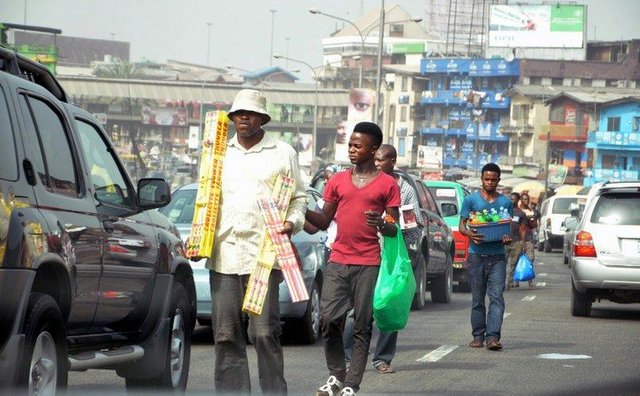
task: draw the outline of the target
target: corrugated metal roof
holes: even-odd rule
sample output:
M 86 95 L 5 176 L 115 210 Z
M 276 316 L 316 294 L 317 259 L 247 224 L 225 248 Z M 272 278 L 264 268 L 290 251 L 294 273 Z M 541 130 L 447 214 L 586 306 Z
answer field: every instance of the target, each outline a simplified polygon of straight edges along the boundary
M 619 99 L 623 97 L 636 96 L 640 96 L 640 89 L 609 87 L 586 87 L 564 86 L 551 86 L 529 85 L 516 84 L 505 93 L 510 96 L 517 94 L 524 96 L 543 97 L 550 99 L 565 94 L 572 97 L 577 100 L 587 103 L 594 103 L 594 97 L 597 104 Z
M 80 96 L 122 98 L 182 100 L 232 102 L 238 91 L 242 89 L 255 87 L 247 86 L 216 84 L 202 84 L 183 82 L 133 80 L 90 78 L 59 76 L 59 81 L 69 96 Z M 277 88 L 264 86 L 259 87 L 269 103 L 276 104 L 314 105 L 315 99 L 315 88 L 308 85 L 289 84 L 285 89 L 280 83 Z M 318 105 L 324 107 L 346 107 L 348 103 L 348 90 L 338 89 L 318 89 Z

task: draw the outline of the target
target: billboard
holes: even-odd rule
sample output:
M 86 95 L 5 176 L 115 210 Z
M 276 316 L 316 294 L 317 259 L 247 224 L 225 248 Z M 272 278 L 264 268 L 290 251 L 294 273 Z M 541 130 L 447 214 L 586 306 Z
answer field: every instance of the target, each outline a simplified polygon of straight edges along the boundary
M 442 147 L 438 146 L 432 146 L 418 145 L 417 163 L 416 164 L 417 168 L 424 170 L 441 170 L 442 168 L 443 154 Z
M 582 48 L 584 43 L 586 16 L 586 6 L 582 5 L 554 4 L 556 5 L 492 5 L 490 9 L 489 30 L 488 42 L 490 47 L 531 48 Z
M 356 124 L 362 121 L 372 121 L 375 102 L 375 90 L 364 88 L 352 88 L 349 93 L 349 97 L 347 118 L 346 122 L 340 122 L 337 127 L 334 154 L 334 160 L 337 162 L 348 162 L 348 143 L 352 132 Z

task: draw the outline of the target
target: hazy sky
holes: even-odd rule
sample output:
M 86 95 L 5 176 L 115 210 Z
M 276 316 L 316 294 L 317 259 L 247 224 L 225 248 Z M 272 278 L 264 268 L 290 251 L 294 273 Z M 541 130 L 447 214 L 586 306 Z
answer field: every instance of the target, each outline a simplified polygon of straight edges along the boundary
M 272 14 L 275 19 L 273 38 L 273 52 L 302 60 L 314 66 L 322 64 L 321 41 L 343 23 L 324 16 L 309 14 L 308 9 L 312 7 L 351 20 L 357 19 L 361 12 L 380 7 L 381 0 L 104 0 L 0 0 L 0 22 L 24 23 L 26 5 L 26 24 L 59 28 L 68 36 L 120 40 L 131 42 L 131 61 L 138 61 L 144 58 L 161 62 L 172 59 L 201 64 L 207 62 L 207 22 L 211 22 L 210 33 L 210 65 L 221 67 L 230 65 L 252 71 L 270 65 Z M 578 2 L 588 5 L 588 39 L 609 40 L 640 38 L 640 0 L 590 0 Z M 427 0 L 386 0 L 385 5 L 399 4 L 413 16 L 424 16 Z M 301 68 L 301 78 L 308 81 L 310 73 L 307 67 L 289 62 L 289 69 Z M 274 65 L 287 66 L 285 60 L 273 60 Z

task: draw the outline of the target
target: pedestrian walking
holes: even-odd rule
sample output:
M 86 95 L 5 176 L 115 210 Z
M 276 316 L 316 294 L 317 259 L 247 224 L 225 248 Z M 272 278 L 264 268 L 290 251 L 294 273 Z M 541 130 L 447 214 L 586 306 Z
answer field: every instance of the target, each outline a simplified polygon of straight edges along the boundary
M 502 350 L 501 337 L 501 329 L 504 312 L 504 298 L 506 263 L 505 250 L 504 245 L 511 243 L 511 235 L 503 235 L 501 241 L 491 242 L 483 242 L 483 237 L 474 230 L 469 228 L 467 224 L 472 212 L 478 212 L 505 209 L 513 217 L 513 205 L 509 198 L 497 192 L 497 186 L 500 180 L 501 170 L 495 163 L 488 163 L 481 169 L 481 190 L 469 195 L 464 199 L 460 213 L 459 231 L 471 240 L 468 250 L 467 267 L 472 295 L 471 322 L 473 339 L 470 343 L 469 347 L 480 348 L 484 346 L 490 350 Z M 487 294 L 489 298 L 489 306 L 487 311 L 485 304 Z
M 525 236 L 522 242 L 522 249 L 533 263 L 535 259 L 535 246 L 538 223 L 539 219 L 534 211 L 530 206 L 530 197 L 527 191 L 524 191 L 521 195 L 520 202 L 518 206 L 523 212 L 525 216 L 523 224 L 525 232 Z M 528 284 L 529 287 L 533 287 L 533 282 L 529 279 Z M 516 287 L 520 285 L 517 282 Z
M 416 192 L 413 187 L 398 174 L 394 170 L 397 159 L 397 152 L 394 146 L 387 144 L 382 144 L 375 154 L 375 162 L 377 169 L 393 177 L 400 188 L 401 202 L 401 212 L 410 211 L 408 217 L 416 220 L 401 229 L 405 244 L 411 258 L 415 258 L 417 254 L 417 243 L 422 233 L 421 229 L 423 219 Z M 376 372 L 384 374 L 396 372 L 391 363 L 396 351 L 398 332 L 381 332 L 375 325 L 374 330 L 378 335 L 372 363 Z M 345 352 L 347 361 L 351 360 L 353 340 L 352 333 L 353 321 L 348 317 L 344 332 Z M 406 223 L 401 221 L 401 225 Z
M 355 125 L 348 144 L 350 162 L 355 165 L 352 169 L 336 173 L 329 181 L 323 193 L 325 203 L 322 212 L 307 211 L 306 219 L 319 228 L 326 229 L 335 217 L 337 225 L 337 234 L 326 269 L 321 302 L 321 318 L 325 357 L 330 376 L 324 385 L 318 389 L 317 395 L 353 395 L 359 390 L 366 364 L 371 337 L 373 294 L 381 259 L 378 232 L 386 236 L 395 236 L 400 204 L 400 190 L 394 179 L 376 168 L 374 159 L 375 153 L 382 143 L 382 132 L 376 124 L 369 122 L 361 122 Z M 350 366 L 346 367 L 342 333 L 346 314 L 352 307 L 354 311 L 353 344 L 353 354 Z
M 223 165 L 218 225 L 215 232 L 215 243 L 211 258 L 207 260 L 206 266 L 210 271 L 210 285 L 212 297 L 212 316 L 215 344 L 214 382 L 217 392 L 251 393 L 251 384 L 246 349 L 244 317 L 248 316 L 249 333 L 256 337 L 253 341 L 256 352 L 260 386 L 263 393 L 274 394 L 287 394 L 287 384 L 284 377 L 284 360 L 280 341 L 281 331 L 279 305 L 279 284 L 283 277 L 276 261 L 269 276 L 267 296 L 260 315 L 242 313 L 242 304 L 250 275 L 256 266 L 260 242 L 267 228 L 257 205 L 257 197 L 271 194 L 270 182 L 275 176 L 283 174 L 295 179 L 295 187 L 281 232 L 290 235 L 302 229 L 307 202 L 304 185 L 301 180 L 297 155 L 292 147 L 265 134 L 263 127 L 271 119 L 266 109 L 266 99 L 259 90 L 243 89 L 236 95 L 229 114 L 236 130 L 235 136 L 228 141 Z
M 520 195 L 518 192 L 514 192 L 510 195 L 513 207 L 513 215 L 511 219 L 511 236 L 512 242 L 508 245 L 505 246 L 507 258 L 507 291 L 515 287 L 519 287 L 519 283 L 513 281 L 514 270 L 519 257 L 525 247 L 522 242 L 525 238 L 525 231 L 524 224 L 526 217 L 525 213 L 519 207 L 520 199 Z

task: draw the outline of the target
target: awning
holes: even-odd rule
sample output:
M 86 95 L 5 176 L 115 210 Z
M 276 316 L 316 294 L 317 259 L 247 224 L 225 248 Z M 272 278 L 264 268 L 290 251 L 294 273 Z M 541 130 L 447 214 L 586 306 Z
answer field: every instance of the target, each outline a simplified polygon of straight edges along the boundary
M 223 84 L 208 84 L 202 85 L 192 82 L 129 80 L 88 78 L 60 76 L 58 79 L 69 97 L 75 96 L 144 99 L 162 99 L 211 102 L 224 102 L 231 103 L 239 90 L 252 87 L 250 86 Z M 259 88 L 264 94 L 269 104 L 279 104 L 313 106 L 315 101 L 316 89 L 309 89 L 308 85 L 301 87 L 296 87 L 297 84 L 292 84 L 291 88 L 284 89 L 280 87 L 276 88 L 263 86 Z M 318 89 L 318 107 L 348 107 L 348 90 L 328 89 Z

